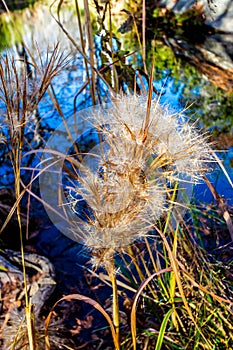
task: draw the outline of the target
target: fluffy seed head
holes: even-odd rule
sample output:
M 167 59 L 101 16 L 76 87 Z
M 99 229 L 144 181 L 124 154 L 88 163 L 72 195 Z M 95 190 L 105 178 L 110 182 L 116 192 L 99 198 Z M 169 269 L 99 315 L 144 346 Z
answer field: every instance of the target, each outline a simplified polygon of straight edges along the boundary
M 131 96 L 118 98 L 111 107 L 104 111 L 97 111 L 93 118 L 92 123 L 100 133 L 102 138 L 100 144 L 91 150 L 92 154 L 85 156 L 79 167 L 78 184 L 70 191 L 73 203 L 79 207 L 79 203 L 84 200 L 88 209 L 86 213 L 86 219 L 81 222 L 84 243 L 91 249 L 103 250 L 107 248 L 113 251 L 128 245 L 137 239 L 145 236 L 155 223 L 166 211 L 166 196 L 168 188 L 172 181 L 180 181 L 184 176 L 191 181 L 198 181 L 208 168 L 206 165 L 209 160 L 211 152 L 205 138 L 197 133 L 193 125 L 189 125 L 182 113 L 171 113 L 168 108 L 162 107 L 157 101 L 153 101 L 148 115 L 147 100 L 141 97 Z

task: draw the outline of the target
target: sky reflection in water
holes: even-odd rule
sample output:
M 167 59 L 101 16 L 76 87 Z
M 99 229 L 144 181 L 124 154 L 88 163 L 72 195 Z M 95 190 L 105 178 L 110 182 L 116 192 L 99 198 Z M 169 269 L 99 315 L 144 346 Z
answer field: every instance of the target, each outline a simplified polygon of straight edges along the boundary
M 70 117 L 73 113 L 74 107 L 74 97 L 86 81 L 86 76 L 82 56 L 73 50 L 71 63 L 58 77 L 53 78 L 53 87 L 55 94 L 63 113 L 66 118 Z M 181 101 L 184 101 L 184 90 L 188 88 L 188 79 L 182 80 L 182 76 L 178 81 L 170 76 L 170 77 L 153 82 L 156 89 L 165 93 L 161 97 L 161 104 L 170 104 L 174 110 L 181 110 L 184 106 Z M 61 117 L 51 101 L 47 93 L 39 105 L 38 111 L 42 121 L 42 125 L 49 130 L 55 130 L 62 121 Z M 233 204 L 233 189 L 222 170 L 216 166 L 214 171 L 209 176 L 209 178 L 219 193 L 229 200 L 229 204 Z M 0 186 L 5 186 L 13 183 L 13 175 L 11 171 L 11 166 L 10 162 L 1 163 L 0 176 Z M 219 158 L 223 160 L 223 165 L 232 181 L 233 181 L 233 168 L 232 164 L 233 154 L 233 146 L 226 152 L 218 153 Z M 77 98 L 76 103 L 77 111 L 89 107 L 92 103 L 88 86 Z M 197 199 L 201 201 L 212 201 L 212 195 L 204 184 L 196 185 L 194 192 Z M 36 37 L 46 38 L 44 34 L 40 36 L 40 30 L 47 31 L 40 23 L 40 28 L 32 29 L 36 27 L 28 25 L 32 31 L 35 30 L 36 34 L 27 32 L 27 44 L 30 50 L 32 50 L 30 40 Z M 195 98 L 199 96 L 201 86 L 190 85 L 190 92 Z M 0 111 L 2 116 L 4 113 L 4 107 L 0 101 Z M 73 26 L 77 32 L 76 21 Z M 15 45 L 10 51 L 15 52 Z M 87 130 L 80 129 L 80 134 Z M 4 151 L 1 148 L 0 157 Z M 42 47 L 46 47 L 45 41 Z M 72 28 L 71 22 L 68 27 Z M 73 15 L 73 20 L 76 20 Z M 52 36 L 55 37 L 55 32 Z M 37 44 L 40 48 L 40 43 Z M 0 120 L 3 118 L 0 115 Z M 72 17 L 68 15 L 69 19 Z M 48 35 L 47 40 L 49 40 Z

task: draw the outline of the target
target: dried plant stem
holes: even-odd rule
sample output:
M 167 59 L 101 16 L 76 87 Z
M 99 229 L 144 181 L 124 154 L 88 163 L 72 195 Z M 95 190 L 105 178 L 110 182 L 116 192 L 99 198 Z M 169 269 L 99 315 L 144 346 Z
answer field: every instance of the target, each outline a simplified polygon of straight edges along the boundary
M 30 56 L 32 64 L 36 71 L 36 78 L 29 76 L 26 67 L 28 63 L 25 59 L 20 72 L 17 68 L 15 59 L 8 56 L 4 57 L 1 56 L 0 65 L 0 79 L 2 88 L 0 90 L 0 100 L 4 103 L 6 112 L 6 125 L 8 126 L 9 140 L 8 148 L 14 174 L 14 185 L 16 201 L 2 227 L 1 232 L 9 221 L 16 209 L 19 231 L 21 255 L 25 298 L 25 315 L 27 327 L 27 347 L 31 350 L 36 350 L 36 345 L 34 312 L 29 295 L 25 261 L 23 231 L 21 216 L 21 207 L 20 202 L 25 192 L 24 190 L 21 190 L 21 166 L 24 153 L 24 147 L 27 141 L 25 135 L 26 125 L 28 121 L 33 120 L 32 113 L 37 107 L 39 102 L 48 88 L 52 79 L 65 65 L 65 59 L 62 54 L 58 56 L 58 46 L 55 47 L 50 59 L 47 58 L 46 67 L 42 63 L 42 58 L 39 52 L 39 60 L 40 64 L 38 65 L 34 58 Z M 15 349 L 15 345 L 22 340 L 18 332 L 13 340 L 11 349 Z
M 146 0 L 143 0 L 142 9 L 142 56 L 144 67 L 145 72 L 147 75 L 146 60 Z
M 93 105 L 97 104 L 96 103 L 95 90 L 95 70 L 92 68 L 95 66 L 94 57 L 94 47 L 93 36 L 92 31 L 90 14 L 88 1 L 86 0 L 84 0 L 84 10 L 86 22 L 86 26 L 88 41 L 89 50 L 91 67 L 91 73 L 90 90 L 92 98 Z
M 205 175 L 203 178 L 211 192 L 213 196 L 216 201 L 218 206 L 221 211 L 223 217 L 227 225 L 230 235 L 232 242 L 233 240 L 233 225 L 230 214 L 229 213 L 227 209 L 227 205 L 223 197 L 219 195 L 215 188 L 214 187 Z
M 138 42 L 141 52 L 143 52 L 143 47 L 141 42 L 140 35 L 138 29 L 138 27 L 134 16 L 132 13 L 134 23 L 134 27 L 136 34 Z M 145 65 L 144 68 L 145 70 Z
M 112 303 L 113 307 L 113 323 L 115 328 L 116 336 L 116 343 L 117 349 L 120 349 L 120 325 L 119 310 L 118 291 L 116 276 L 115 265 L 114 261 L 114 257 L 112 256 L 108 262 L 108 266 L 106 266 L 106 269 L 110 279 L 112 287 L 113 299 Z
M 27 330 L 29 346 L 30 350 L 36 350 L 35 337 L 35 332 L 34 317 L 33 306 L 30 302 L 28 294 L 27 285 L 27 281 L 25 261 L 24 253 L 23 238 L 22 224 L 21 219 L 20 202 L 18 201 L 21 195 L 20 192 L 20 161 L 22 157 L 21 150 L 21 140 L 20 147 L 15 149 L 14 156 L 14 163 L 15 185 L 15 189 L 16 201 L 18 202 L 16 210 L 17 214 L 17 218 L 19 227 L 20 240 L 22 268 L 23 270 L 24 287 L 25 293 L 25 313 L 27 326 Z
M 36 343 L 35 330 L 35 326 L 34 309 L 33 305 L 29 300 L 29 304 L 26 308 L 25 306 L 26 321 L 27 325 L 28 337 L 29 346 L 30 350 L 36 350 Z
M 111 7 L 111 2 L 110 0 L 108 5 L 109 13 L 109 23 L 110 41 L 111 52 L 112 58 L 112 62 L 114 62 L 114 53 L 112 45 L 113 41 L 112 28 L 112 24 Z M 113 73 L 113 77 L 115 92 L 118 93 L 119 91 L 118 77 L 117 72 L 115 65 L 115 64 L 112 65 Z
M 91 60 L 87 57 L 86 53 L 82 50 L 76 42 L 65 28 L 61 22 L 60 23 L 59 15 L 57 19 L 54 14 L 52 12 L 52 8 L 56 2 L 58 0 L 55 0 L 50 6 L 50 12 L 52 17 L 56 22 L 59 26 L 63 32 L 67 37 L 79 53 L 84 57 L 85 61 L 86 62 L 90 65 L 91 69 L 107 86 L 112 96 L 115 96 L 115 93 L 111 86 L 109 85 L 107 81 L 104 77 L 95 66 L 95 65 L 92 64 Z M 89 79 L 87 79 L 87 80 L 89 84 Z
M 147 249 L 147 250 L 149 254 L 155 272 L 160 272 L 158 271 L 162 268 L 159 267 L 158 269 L 156 262 L 155 262 L 153 254 L 149 243 L 147 238 L 144 239 Z M 169 298 L 169 294 L 165 285 L 160 275 L 158 275 L 158 280 L 160 287 L 161 285 L 161 290 L 162 290 L 164 294 L 166 299 L 168 300 Z
M 79 8 L 78 1 L 76 0 L 75 3 L 76 7 L 76 11 L 77 15 L 78 25 L 80 36 L 81 44 L 83 52 L 85 53 L 85 44 L 83 32 L 81 18 L 80 10 Z M 84 57 L 85 68 L 87 76 L 87 79 L 89 79 L 88 63 L 86 59 L 86 57 Z
M 140 278 L 140 279 L 142 283 L 145 279 L 145 276 L 144 276 L 138 263 L 136 259 L 135 254 L 133 251 L 132 247 L 130 245 L 127 249 L 127 252 L 130 257 L 131 258 L 134 265 Z

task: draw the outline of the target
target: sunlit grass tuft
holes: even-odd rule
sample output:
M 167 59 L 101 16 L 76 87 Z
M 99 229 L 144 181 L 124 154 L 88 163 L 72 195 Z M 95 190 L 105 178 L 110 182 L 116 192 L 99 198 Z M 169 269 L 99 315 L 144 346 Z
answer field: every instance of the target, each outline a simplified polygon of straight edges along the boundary
M 182 322 L 176 307 L 176 293 L 179 293 L 179 302 L 183 307 L 188 318 L 210 349 L 210 344 L 194 316 L 183 286 L 183 281 L 179 264 L 177 260 L 177 247 L 179 243 L 178 225 L 174 234 L 174 246 L 171 245 L 172 237 L 168 238 L 170 227 L 170 220 L 174 219 L 173 214 L 179 183 L 186 182 L 194 183 L 200 180 L 210 168 L 210 162 L 213 161 L 212 152 L 207 142 L 206 137 L 198 133 L 194 125 L 190 125 L 182 113 L 172 113 L 169 109 L 160 105 L 159 100 L 151 100 L 150 93 L 148 99 L 141 96 L 120 96 L 114 99 L 112 106 L 105 110 L 98 110 L 92 117 L 91 123 L 99 132 L 101 136 L 98 144 L 78 162 L 76 174 L 76 186 L 68 187 L 70 196 L 70 203 L 77 214 L 77 230 L 82 238 L 83 244 L 90 250 L 92 257 L 92 263 L 95 268 L 102 266 L 106 269 L 112 285 L 113 295 L 113 323 L 115 328 L 117 349 L 120 347 L 120 321 L 117 280 L 117 272 L 114 259 L 116 253 L 125 252 L 132 256 L 134 264 L 142 282 L 142 289 L 149 283 L 144 279 L 158 276 L 166 299 L 166 303 L 170 300 L 171 306 L 162 322 L 158 344 L 162 344 L 166 326 L 171 316 L 177 330 Z M 145 276 L 133 253 L 131 246 L 134 242 L 149 237 L 152 232 L 157 233 L 164 257 L 153 261 L 154 273 L 147 269 L 145 260 L 143 266 L 149 276 Z M 136 350 L 136 303 L 131 311 L 131 324 L 133 347 Z M 86 205 L 85 218 L 79 219 L 79 203 L 84 201 Z M 166 265 L 165 272 L 172 270 L 168 279 L 163 282 L 162 273 L 162 259 Z M 166 221 L 163 231 L 157 225 L 159 219 Z M 153 291 L 152 298 L 156 296 L 161 291 Z M 147 248 L 153 260 L 153 254 L 148 245 Z M 136 296 L 140 298 L 140 291 Z

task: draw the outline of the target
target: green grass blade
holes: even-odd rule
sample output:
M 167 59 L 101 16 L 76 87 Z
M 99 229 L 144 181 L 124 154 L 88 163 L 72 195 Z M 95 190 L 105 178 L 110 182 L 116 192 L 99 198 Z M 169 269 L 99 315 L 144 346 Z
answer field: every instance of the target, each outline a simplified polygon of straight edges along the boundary
M 169 310 L 166 314 L 161 325 L 157 341 L 156 345 L 155 350 L 160 350 L 162 345 L 165 332 L 167 324 L 171 315 L 175 309 L 173 308 Z

